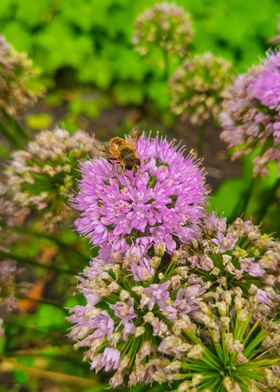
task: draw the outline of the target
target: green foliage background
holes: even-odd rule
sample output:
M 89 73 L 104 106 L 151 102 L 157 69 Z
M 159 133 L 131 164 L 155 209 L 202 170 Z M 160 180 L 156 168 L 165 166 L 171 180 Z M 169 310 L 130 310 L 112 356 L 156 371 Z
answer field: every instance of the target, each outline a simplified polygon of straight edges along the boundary
M 129 0 L 40 0 L 36 1 L 16 0 L 0 0 L 0 30 L 17 49 L 28 53 L 42 69 L 45 80 L 49 85 L 53 85 L 53 78 L 57 71 L 67 67 L 72 70 L 69 83 L 77 81 L 84 83 L 91 83 L 103 89 L 113 88 L 117 93 L 126 95 L 127 103 L 141 103 L 145 95 L 154 100 L 160 99 L 161 92 L 164 88 L 158 67 L 144 62 L 133 50 L 131 43 L 134 19 L 146 8 L 158 2 L 154 0 L 133 1 Z M 234 61 L 237 71 L 241 71 L 262 57 L 268 46 L 268 39 L 275 33 L 277 18 L 280 11 L 280 4 L 278 0 L 201 0 L 178 0 L 177 3 L 190 12 L 194 21 L 195 33 L 193 48 L 195 52 L 211 51 Z

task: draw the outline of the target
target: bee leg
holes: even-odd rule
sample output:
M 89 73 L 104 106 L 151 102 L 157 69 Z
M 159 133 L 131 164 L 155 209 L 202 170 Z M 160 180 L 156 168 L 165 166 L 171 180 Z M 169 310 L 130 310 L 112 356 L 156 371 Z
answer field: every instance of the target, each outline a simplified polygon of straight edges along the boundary
M 107 158 L 108 162 L 112 164 L 113 165 L 116 163 L 117 159 L 112 157 L 108 157 L 110 158 Z

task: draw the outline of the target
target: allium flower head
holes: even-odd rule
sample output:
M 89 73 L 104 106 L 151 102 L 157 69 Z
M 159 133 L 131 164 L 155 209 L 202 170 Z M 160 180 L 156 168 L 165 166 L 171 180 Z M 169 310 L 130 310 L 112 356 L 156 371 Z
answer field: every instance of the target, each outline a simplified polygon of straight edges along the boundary
M 250 223 L 239 220 L 224 230 L 222 237 L 217 230 L 225 225 L 217 220 L 216 230 L 209 231 L 210 225 L 205 225 L 205 231 L 192 245 L 184 245 L 171 255 L 166 252 L 158 254 L 158 247 L 151 248 L 145 256 L 146 268 L 151 271 L 141 281 L 135 271 L 135 266 L 141 266 L 142 258 L 130 255 L 104 261 L 99 257 L 93 259 L 80 278 L 79 290 L 85 296 L 86 304 L 72 308 L 69 320 L 74 324 L 69 336 L 76 341 L 75 348 L 86 348 L 84 356 L 94 370 L 114 371 L 109 383 L 114 387 L 127 383 L 131 386 L 140 383 L 167 382 L 184 391 L 185 384 L 179 385 L 178 380 L 194 380 L 193 373 L 197 375 L 194 381 L 201 385 L 211 376 L 213 382 L 227 385 L 232 380 L 238 384 L 245 377 L 246 382 L 252 376 L 244 375 L 245 369 L 250 373 L 254 369 L 263 385 L 270 385 L 266 379 L 264 371 L 279 362 L 280 345 L 278 324 L 272 321 L 279 298 L 275 289 L 279 281 L 279 242 L 260 235 L 259 230 Z M 214 218 L 210 217 L 212 228 Z
M 223 104 L 223 110 L 220 116 L 220 119 L 223 130 L 221 137 L 228 147 L 233 149 L 233 159 L 249 153 L 255 148 L 258 147 L 258 154 L 254 159 L 254 175 L 263 175 L 267 174 L 268 162 L 275 161 L 278 165 L 280 171 L 280 73 L 279 69 L 280 65 L 280 52 L 269 54 L 267 58 L 260 66 L 249 69 L 246 74 L 238 76 L 231 87 L 227 90 Z
M 34 141 L 29 142 L 26 151 L 17 151 L 13 153 L 12 159 L 6 169 L 5 174 L 5 178 L 6 194 L 2 196 L 8 198 L 20 209 L 36 210 L 42 212 L 43 219 L 49 228 L 66 217 L 72 214 L 71 210 L 67 205 L 69 194 L 68 193 L 74 190 L 76 180 L 79 174 L 78 169 L 80 161 L 96 156 L 97 152 L 97 143 L 95 138 L 81 131 L 71 135 L 66 131 L 61 129 L 57 129 L 53 131 L 43 131 L 37 134 Z
M 182 66 L 177 69 L 170 81 L 171 108 L 174 114 L 187 118 L 191 123 L 198 126 L 212 119 L 217 119 L 221 109 L 222 94 L 226 86 L 229 84 L 231 75 L 231 67 L 230 63 L 223 59 L 215 56 L 210 53 L 206 53 L 201 55 L 197 55 L 192 58 L 185 61 Z
M 204 205 L 206 198 L 206 189 L 204 185 L 204 176 L 197 163 L 192 156 L 185 157 L 182 149 L 164 139 L 158 138 L 152 139 L 146 136 L 142 136 L 137 140 L 136 152 L 141 162 L 140 168 L 136 171 L 126 171 L 121 173 L 118 167 L 102 158 L 85 162 L 81 165 L 82 177 L 80 184 L 80 193 L 74 200 L 74 207 L 81 212 L 81 217 L 75 222 L 79 232 L 88 236 L 94 245 L 102 246 L 104 252 L 120 252 L 124 253 L 135 248 L 145 251 L 154 244 L 163 244 L 170 253 L 176 248 L 178 240 L 184 243 L 195 237 L 197 226 L 204 214 Z
M 38 96 L 41 92 L 38 88 L 34 86 L 34 81 L 38 73 L 34 67 L 32 62 L 25 53 L 18 53 L 8 44 L 4 37 L 0 35 L 0 109 L 4 109 L 9 114 L 13 115 L 20 110 L 22 110 L 31 105 L 37 100 Z
M 175 4 L 164 2 L 153 5 L 155 6 L 146 10 L 137 19 L 135 23 L 135 32 L 133 40 L 137 51 L 142 55 L 147 55 L 152 49 L 153 45 L 161 48 L 164 52 L 173 53 L 181 57 L 185 56 L 188 50 L 188 46 L 192 39 L 193 35 L 193 30 L 190 16 L 180 7 Z

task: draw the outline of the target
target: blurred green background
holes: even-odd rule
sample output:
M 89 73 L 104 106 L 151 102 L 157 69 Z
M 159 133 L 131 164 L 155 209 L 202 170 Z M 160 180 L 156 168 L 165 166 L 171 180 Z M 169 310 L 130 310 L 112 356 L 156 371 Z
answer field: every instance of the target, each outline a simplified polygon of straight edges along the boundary
M 193 145 L 193 130 L 173 117 L 168 111 L 168 91 L 167 84 L 157 63 L 148 63 L 135 52 L 132 43 L 134 20 L 143 10 L 158 2 L 153 0 L 0 0 L 0 31 L 17 50 L 27 52 L 41 70 L 41 82 L 46 88 L 46 95 L 30 110 L 18 117 L 18 121 L 31 132 L 60 125 L 72 132 L 79 128 L 95 133 L 101 140 L 107 140 L 113 135 L 122 134 L 136 125 L 144 129 L 158 129 L 170 137 L 183 138 L 189 148 Z M 74 277 L 56 276 L 45 293 L 50 303 L 42 303 L 28 314 L 11 317 L 6 339 L 0 339 L 0 355 L 17 352 L 19 359 L 17 369 L 10 373 L 0 373 L 0 392 L 75 391 L 97 392 L 106 390 L 107 384 L 102 375 L 96 378 L 88 371 L 88 365 L 81 362 L 82 353 L 75 353 L 66 337 L 62 338 L 69 326 L 65 320 L 65 307 L 69 307 L 78 302 L 73 296 Z M 280 6 L 280 0 L 179 0 L 175 3 L 185 8 L 192 16 L 195 34 L 191 47 L 193 54 L 208 51 L 233 61 L 235 73 L 241 72 L 264 57 L 271 37 L 275 35 Z M 217 191 L 210 199 L 211 206 L 219 212 L 231 216 L 242 199 L 248 194 L 248 184 L 251 180 L 251 168 L 250 159 L 245 160 L 244 166 L 230 161 L 216 129 L 211 129 L 205 152 L 205 164 L 209 173 L 210 186 Z M 69 262 L 72 269 L 80 272 L 90 257 L 87 245 L 82 248 L 87 257 L 78 256 L 68 245 L 75 247 L 78 238 L 70 229 L 61 234 L 64 245 L 58 253 L 58 243 L 52 238 L 23 237 L 13 252 L 41 261 L 48 256 L 64 268 Z M 257 197 L 247 207 L 249 212 L 258 209 L 258 202 L 274 184 L 275 172 L 273 167 L 271 176 L 263 180 L 257 191 Z M 278 207 L 272 207 L 266 218 L 270 229 L 280 232 L 279 223 L 272 219 Z M 50 372 L 40 379 L 40 375 L 30 371 L 26 372 L 24 367 L 42 368 L 51 372 L 56 371 L 62 375 L 60 380 Z M 3 143 L 0 153 L 6 158 L 13 146 Z M 39 268 L 36 272 L 37 279 L 44 275 Z M 132 391 L 145 391 L 146 387 L 139 386 Z M 54 252 L 46 257 L 46 249 Z M 74 376 L 63 378 L 63 373 Z M 158 391 L 157 386 L 148 390 Z
M 37 1 L 15 0 L 0 0 L 0 30 L 18 51 L 26 51 L 43 72 L 42 77 L 46 85 L 51 88 L 58 84 L 95 86 L 114 95 L 119 102 L 127 104 L 141 104 L 145 98 L 163 105 L 161 96 L 165 86 L 162 82 L 159 68 L 152 64 L 147 64 L 134 51 L 131 43 L 135 18 L 146 8 L 158 2 L 153 0 L 132 1 L 128 0 L 41 0 Z M 258 61 L 268 47 L 268 39 L 276 33 L 277 18 L 280 11 L 280 4 L 278 0 L 226 0 L 179 0 L 175 2 L 190 12 L 194 22 L 195 34 L 192 46 L 195 52 L 211 51 L 217 55 L 221 55 L 233 61 L 237 72 Z

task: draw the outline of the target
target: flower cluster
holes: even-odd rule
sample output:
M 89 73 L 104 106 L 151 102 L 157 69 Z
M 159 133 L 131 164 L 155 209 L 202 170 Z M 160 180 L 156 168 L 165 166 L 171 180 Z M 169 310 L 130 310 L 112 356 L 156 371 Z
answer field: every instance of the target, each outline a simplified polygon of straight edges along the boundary
M 172 252 L 179 242 L 186 243 L 196 236 L 197 227 L 204 214 L 204 207 L 207 192 L 204 183 L 204 175 L 193 156 L 185 157 L 183 151 L 176 145 L 158 137 L 152 139 L 143 135 L 137 140 L 136 153 L 141 162 L 140 168 L 136 171 L 127 171 L 120 173 L 118 166 L 113 165 L 103 158 L 85 162 L 81 165 L 82 179 L 79 185 L 80 193 L 74 200 L 74 207 L 81 212 L 81 216 L 76 222 L 76 227 L 81 234 L 86 234 L 91 240 L 93 244 L 101 247 L 102 257 L 106 259 L 112 253 L 125 253 L 135 248 L 135 252 L 145 253 L 153 244 L 164 244 L 168 252 Z
M 20 271 L 17 266 L 16 262 L 9 260 L 0 260 L 0 336 L 4 335 L 3 321 L 2 317 L 9 313 L 13 311 L 17 308 L 17 304 L 16 295 L 19 292 L 23 294 L 26 288 L 24 284 L 20 284 L 16 283 L 16 278 Z
M 254 295 L 258 304 L 258 309 L 263 308 L 263 310 L 271 307 L 279 302 L 280 298 L 277 293 L 280 285 L 279 273 L 280 261 L 280 242 L 276 240 L 272 237 L 261 233 L 259 227 L 254 225 L 251 221 L 244 221 L 239 218 L 231 225 L 227 225 L 225 218 L 217 218 L 215 214 L 211 214 L 206 220 L 202 230 L 202 235 L 199 241 L 192 246 L 182 246 L 179 252 L 183 260 L 187 260 L 189 268 L 188 273 L 195 273 L 199 275 L 208 282 L 211 281 L 214 286 L 218 286 L 228 289 L 236 287 L 241 288 L 246 295 L 250 294 Z
M 233 159 L 247 154 L 256 148 L 258 149 L 258 154 L 254 159 L 254 175 L 266 175 L 269 161 L 275 161 L 278 165 L 280 170 L 280 73 L 279 69 L 280 65 L 280 51 L 269 55 L 265 61 L 260 66 L 249 69 L 247 73 L 237 77 L 233 84 L 226 92 L 220 119 L 223 130 L 221 137 L 228 147 L 233 149 Z
M 37 100 L 38 96 L 41 92 L 34 84 L 34 81 L 38 73 L 34 67 L 32 62 L 25 53 L 17 53 L 7 42 L 3 36 L 0 36 L 0 108 L 9 114 L 13 115 L 20 110 L 22 110 L 31 105 Z
M 135 23 L 135 32 L 133 40 L 137 51 L 142 55 L 147 55 L 151 50 L 153 45 L 162 49 L 166 53 L 174 53 L 181 57 L 185 56 L 187 52 L 189 43 L 191 42 L 193 35 L 193 30 L 191 20 L 189 14 L 185 12 L 182 8 L 174 4 L 165 2 L 163 3 L 158 3 L 153 7 L 144 11 L 144 13 L 138 17 Z
M 194 125 L 199 126 L 212 119 L 217 119 L 221 109 L 222 93 L 230 81 L 231 73 L 231 67 L 230 63 L 223 59 L 215 56 L 210 53 L 206 53 L 201 55 L 197 55 L 192 58 L 185 61 L 182 66 L 177 69 L 170 82 L 171 109 L 173 113 L 189 120 Z
M 193 392 L 204 391 L 215 392 L 219 390 L 230 392 L 257 391 L 266 390 L 271 392 L 278 391 L 280 384 L 279 371 L 278 371 L 280 347 L 279 330 L 279 324 L 271 321 L 267 323 L 261 319 L 255 317 L 250 306 L 243 297 L 240 288 L 230 291 L 220 288 L 203 296 L 203 305 L 199 311 L 192 314 L 189 319 L 195 319 L 182 333 L 183 337 L 174 335 L 164 338 L 159 346 L 159 351 L 170 357 L 163 367 L 158 367 L 153 376 L 154 380 L 159 383 L 173 383 L 173 391 L 182 392 Z M 188 344 L 184 343 L 187 339 L 196 346 L 196 351 L 189 351 Z M 175 346 L 181 355 L 174 355 Z
M 53 228 L 55 224 L 72 215 L 72 210 L 67 206 L 68 194 L 74 191 L 76 179 L 79 175 L 78 169 L 80 161 L 96 156 L 98 152 L 98 145 L 95 138 L 81 131 L 71 135 L 66 131 L 61 129 L 57 129 L 53 131 L 43 131 L 36 135 L 35 140 L 29 143 L 25 151 L 15 151 L 12 156 L 12 159 L 5 171 L 5 183 L 4 187 L 6 190 L 2 196 L 2 206 L 9 206 L 12 210 L 18 208 L 19 213 L 35 210 L 42 213 L 43 220 L 48 228 Z
M 203 209 L 206 195 L 203 175 L 192 157 L 185 157 L 176 145 L 168 143 L 166 139 L 154 138 L 142 135 L 135 146 L 135 151 L 140 161 L 140 168 L 134 171 L 124 170 L 102 158 L 83 163 L 79 194 L 73 199 L 73 204 L 82 214 L 76 223 L 79 231 L 89 237 L 93 244 L 101 247 L 99 254 L 84 271 L 79 278 L 79 290 L 85 298 L 85 304 L 74 306 L 68 319 L 73 323 L 69 336 L 76 342 L 75 348 L 85 348 L 84 357 L 90 364 L 92 370 L 111 372 L 110 384 L 114 387 L 127 384 L 131 386 L 141 383 L 172 383 L 178 392 L 207 390 L 213 392 L 222 385 L 226 391 L 244 391 L 243 385 L 253 388 L 257 385 L 272 391 L 280 382 L 277 372 L 271 368 L 279 364 L 280 342 L 279 336 L 280 328 L 273 320 L 280 303 L 279 287 L 280 243 L 270 236 L 262 235 L 258 227 L 251 222 L 238 219 L 231 225 L 214 214 L 207 215 Z
M 208 381 L 211 392 L 210 381 L 216 385 L 224 384 L 225 388 L 234 383 L 238 384 L 249 379 L 253 368 L 257 375 L 256 380 L 266 386 L 270 385 L 265 373 L 279 361 L 279 326 L 270 319 L 279 300 L 275 288 L 279 282 L 279 242 L 267 237 L 261 236 L 259 230 L 250 223 L 239 220 L 227 227 L 226 222 L 211 215 L 205 222 L 205 229 L 191 246 L 184 245 L 171 255 L 165 252 L 165 246 L 154 246 L 144 259 L 133 252 L 122 257 L 118 255 L 105 263 L 100 257 L 94 259 L 81 276 L 79 288 L 86 300 L 86 304 L 72 308 L 70 320 L 74 325 L 69 335 L 76 341 L 76 348 L 82 347 L 86 349 L 85 356 L 94 370 L 115 371 L 109 383 L 114 387 L 126 383 L 133 385 L 140 383 L 169 382 L 192 379 L 178 386 L 179 391 L 188 391 L 187 387 L 204 386 Z M 274 374 L 272 382 L 279 382 Z

